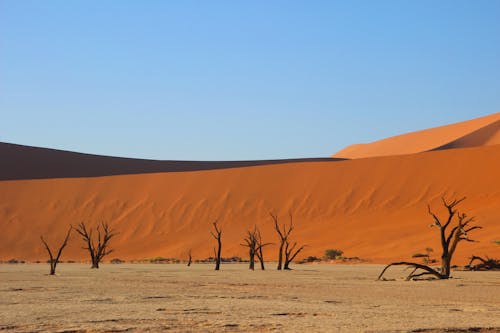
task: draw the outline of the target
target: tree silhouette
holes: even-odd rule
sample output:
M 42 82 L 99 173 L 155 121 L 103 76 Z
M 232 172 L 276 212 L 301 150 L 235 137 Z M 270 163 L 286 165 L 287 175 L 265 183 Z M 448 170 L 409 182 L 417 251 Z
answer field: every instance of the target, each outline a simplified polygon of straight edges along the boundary
M 189 249 L 188 254 L 188 261 L 187 265 L 188 267 L 191 266 L 192 260 L 192 251 L 193 250 Z
M 108 246 L 109 241 L 117 234 L 112 230 L 110 229 L 107 223 L 103 222 L 96 227 L 97 235 L 97 244 L 95 244 L 93 237 L 93 229 L 87 230 L 86 226 L 84 222 L 81 222 L 75 230 L 81 235 L 87 246 L 82 248 L 88 250 L 90 255 L 92 264 L 91 268 L 99 269 L 99 263 L 102 261 L 103 257 L 113 252 Z
M 289 237 L 294 228 L 293 223 L 293 217 L 291 213 L 289 213 L 289 219 L 290 221 L 288 227 L 285 223 L 281 228 L 279 224 L 278 216 L 270 213 L 271 218 L 273 219 L 274 225 L 275 230 L 279 236 L 280 242 L 278 254 L 278 263 L 277 270 L 285 269 L 290 270 L 289 265 L 291 262 L 304 247 L 304 245 L 296 249 L 297 244 L 296 242 L 290 247 Z M 283 255 L 285 255 L 285 260 L 283 266 Z
M 43 237 L 44 236 L 40 236 L 41 240 L 45 247 L 49 255 L 50 271 L 50 275 L 55 275 L 56 269 L 56 267 L 59 262 L 62 252 L 66 246 L 68 242 L 72 229 L 71 225 L 67 233 L 65 238 L 58 251 L 56 256 L 54 257 L 52 252 L 49 246 Z
M 249 269 L 254 270 L 255 266 L 255 256 L 259 259 L 261 266 L 262 271 L 265 269 L 264 264 L 263 248 L 271 243 L 262 243 L 262 238 L 260 232 L 256 226 L 255 226 L 253 230 L 248 230 L 247 235 L 244 239 L 245 244 L 240 244 L 243 246 L 248 247 L 249 251 Z
M 217 221 L 213 222 L 214 231 L 211 231 L 211 235 L 216 239 L 217 243 L 217 251 L 214 246 L 214 252 L 216 263 L 215 270 L 220 270 L 221 258 L 221 252 L 222 246 L 221 237 L 222 231 L 218 226 Z
M 458 245 L 461 241 L 476 242 L 468 237 L 470 232 L 482 227 L 470 225 L 475 221 L 475 217 L 468 217 L 468 215 L 457 211 L 456 206 L 466 199 L 465 197 L 459 199 L 455 199 L 449 202 L 442 196 L 442 202 L 447 212 L 447 216 L 443 218 L 438 217 L 432 210 L 428 204 L 428 213 L 432 216 L 433 222 L 432 227 L 437 227 L 439 231 L 442 252 L 441 257 L 441 269 L 435 269 L 429 266 L 410 262 L 395 262 L 386 266 L 378 277 L 379 281 L 387 269 L 392 266 L 401 265 L 409 266 L 414 268 L 412 272 L 408 275 L 407 280 L 426 275 L 431 275 L 439 279 L 447 279 L 450 277 L 451 263 L 453 256 Z M 448 233 L 447 230 L 451 225 L 454 225 Z M 424 272 L 418 272 L 419 269 Z

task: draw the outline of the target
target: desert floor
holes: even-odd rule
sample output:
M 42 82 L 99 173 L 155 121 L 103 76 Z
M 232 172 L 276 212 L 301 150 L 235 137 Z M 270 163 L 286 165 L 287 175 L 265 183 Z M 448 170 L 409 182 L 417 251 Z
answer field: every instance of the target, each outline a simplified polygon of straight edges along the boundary
M 398 332 L 402 331 L 439 332 L 444 328 L 461 328 L 471 332 L 500 332 L 500 272 L 453 272 L 454 278 L 447 281 L 403 281 L 405 270 L 394 267 L 386 276 L 396 281 L 375 281 L 383 265 L 294 265 L 294 271 L 276 271 L 271 263 L 266 271 L 248 271 L 245 264 L 224 264 L 220 272 L 215 272 L 210 264 L 195 264 L 189 268 L 184 265 L 105 264 L 98 270 L 91 270 L 87 264 L 60 264 L 57 276 L 47 276 L 48 264 L 0 264 L 0 331 L 9 332 L 132 332 L 136 331 L 213 332 L 265 332 L 269 331 L 298 332 Z M 474 327 L 491 328 L 480 330 L 469 330 Z

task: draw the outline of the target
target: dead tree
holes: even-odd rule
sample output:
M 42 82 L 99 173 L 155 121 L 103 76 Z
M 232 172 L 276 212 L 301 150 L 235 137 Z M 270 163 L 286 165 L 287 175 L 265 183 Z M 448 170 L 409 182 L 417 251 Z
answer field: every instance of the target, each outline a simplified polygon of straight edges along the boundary
M 439 230 L 442 252 L 441 257 L 441 269 L 435 269 L 429 266 L 410 262 L 398 262 L 392 263 L 386 266 L 378 277 L 379 281 L 387 269 L 392 266 L 399 265 L 409 266 L 414 268 L 412 272 L 408 275 L 407 280 L 426 275 L 431 275 L 439 279 L 447 279 L 450 277 L 451 263 L 453 255 L 459 242 L 463 241 L 474 242 L 468 235 L 471 231 L 482 228 L 479 226 L 472 226 L 471 223 L 475 221 L 475 217 L 468 217 L 467 214 L 458 212 L 455 207 L 463 201 L 465 197 L 448 202 L 443 196 L 442 202 L 447 211 L 447 216 L 443 219 L 438 217 L 431 209 L 430 205 L 428 205 L 428 213 L 433 217 L 433 223 L 430 227 L 437 227 Z M 455 224 L 447 234 L 447 229 L 452 223 Z M 456 219 L 456 224 L 452 222 Z M 424 272 L 418 272 L 419 269 Z
M 500 270 L 500 260 L 492 258 L 486 257 L 486 259 L 481 258 L 483 257 L 476 256 L 472 256 L 470 259 L 469 263 L 465 267 L 466 269 L 474 271 L 489 270 Z M 471 264 L 475 261 L 479 261 L 479 263 L 474 265 Z
M 56 256 L 54 257 L 52 252 L 49 246 L 42 236 L 40 236 L 41 240 L 45 247 L 49 255 L 50 269 L 50 275 L 55 275 L 56 269 L 56 267 L 59 262 L 59 260 L 63 250 L 66 246 L 68 242 L 71 232 L 72 228 L 70 225 L 70 227 L 63 242 L 58 251 Z
M 188 261 L 187 265 L 188 267 L 191 266 L 192 260 L 192 255 L 191 248 L 188 253 Z
M 222 245 L 221 238 L 222 230 L 218 227 L 217 223 L 219 223 L 216 221 L 214 222 L 213 223 L 214 231 L 211 231 L 211 234 L 217 242 L 217 251 L 214 246 L 214 254 L 216 263 L 215 270 L 219 270 L 220 269 L 221 257 L 221 253 Z
M 103 222 L 96 227 L 97 233 L 97 244 L 95 244 L 93 237 L 93 230 L 88 231 L 84 222 L 81 222 L 76 229 L 76 230 L 82 237 L 87 246 L 82 248 L 88 250 L 91 257 L 92 264 L 91 268 L 99 269 L 99 263 L 102 261 L 103 257 L 113 252 L 108 246 L 109 241 L 117 234 L 112 230 L 110 229 L 107 223 Z
M 290 244 L 288 240 L 286 240 L 285 249 L 285 260 L 283 269 L 288 270 L 290 270 L 289 265 L 302 250 L 303 250 L 304 246 L 300 246 L 300 247 L 296 249 L 297 244 L 296 242 L 291 246 L 289 246 Z
M 261 268 L 261 270 L 265 270 L 264 257 L 263 253 L 263 249 L 264 247 L 272 244 L 273 243 L 263 243 L 261 234 L 259 229 L 257 227 L 256 229 L 256 239 L 257 245 L 255 254 L 259 260 Z
M 254 270 L 255 266 L 255 256 L 259 259 L 262 271 L 265 269 L 264 264 L 263 248 L 271 243 L 262 243 L 262 238 L 260 232 L 256 226 L 255 226 L 253 230 L 248 230 L 247 235 L 244 239 L 244 243 L 239 245 L 241 245 L 249 248 L 249 269 Z
M 255 257 L 257 253 L 257 233 L 256 226 L 253 230 L 249 230 L 247 231 L 247 235 L 244 239 L 244 243 L 239 245 L 246 247 L 248 247 L 249 251 L 249 268 L 250 270 L 254 270 L 255 262 Z
M 285 269 L 289 269 L 289 264 L 295 257 L 303 248 L 303 246 L 299 248 L 296 252 L 293 252 L 297 244 L 295 243 L 291 248 L 289 245 L 289 237 L 294 228 L 293 223 L 293 217 L 291 213 L 289 213 L 290 222 L 288 227 L 285 223 L 280 229 L 278 218 L 277 215 L 270 213 L 274 223 L 274 227 L 280 239 L 280 244 L 278 254 L 278 263 L 277 270 Z M 285 265 L 283 265 L 283 254 L 285 254 Z

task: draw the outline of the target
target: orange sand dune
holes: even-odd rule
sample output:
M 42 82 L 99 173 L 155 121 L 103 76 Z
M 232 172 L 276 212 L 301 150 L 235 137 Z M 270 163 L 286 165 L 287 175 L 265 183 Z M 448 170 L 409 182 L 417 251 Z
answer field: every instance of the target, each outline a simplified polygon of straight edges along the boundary
M 338 158 L 362 158 L 378 156 L 399 155 L 417 153 L 432 150 L 473 147 L 500 144 L 500 112 L 487 116 L 449 125 L 409 133 L 392 137 L 366 144 L 355 144 L 347 147 L 331 156 Z
M 223 231 L 223 256 L 246 255 L 245 249 L 240 244 L 246 230 L 257 224 L 262 230 L 266 242 L 277 242 L 268 213 L 275 211 L 284 219 L 288 211 L 293 211 L 296 227 L 292 239 L 308 245 L 299 258 L 309 255 L 321 256 L 326 248 L 340 248 L 349 256 L 357 256 L 376 262 L 405 259 L 429 246 L 438 251 L 437 231 L 429 227 L 431 221 L 425 209 L 429 201 L 440 213 L 440 196 L 456 197 L 466 195 L 467 199 L 460 208 L 473 215 L 484 228 L 472 234 L 480 243 L 463 243 L 457 253 L 457 262 L 462 263 L 472 254 L 500 257 L 500 246 L 492 242 L 500 238 L 500 145 L 432 151 L 418 154 L 329 162 L 302 162 L 199 171 L 159 173 L 82 178 L 22 180 L 0 180 L 0 260 L 15 258 L 30 260 L 47 259 L 38 236 L 43 235 L 52 243 L 62 238 L 68 225 L 86 221 L 93 226 L 103 218 L 121 233 L 111 242 L 116 251 L 110 258 L 136 259 L 150 257 L 184 257 L 191 248 L 196 259 L 211 256 L 214 242 L 209 233 L 211 222 L 218 218 Z M 63 259 L 87 260 L 81 241 L 74 233 Z M 276 259 L 275 246 L 266 249 L 267 259 Z

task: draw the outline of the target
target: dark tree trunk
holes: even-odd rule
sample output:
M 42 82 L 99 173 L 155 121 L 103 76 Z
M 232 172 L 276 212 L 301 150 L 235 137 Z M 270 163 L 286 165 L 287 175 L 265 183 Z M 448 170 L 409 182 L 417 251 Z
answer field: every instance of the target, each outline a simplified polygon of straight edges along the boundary
M 250 270 L 254 270 L 255 264 L 255 253 L 253 249 L 250 249 L 249 254 L 249 268 Z
M 443 277 L 448 278 L 450 277 L 451 267 L 451 263 L 450 261 L 451 259 L 448 253 L 447 255 L 441 258 L 442 262 L 441 267 L 441 273 Z
M 217 250 L 216 263 L 215 270 L 220 270 L 221 258 L 221 252 L 222 244 L 220 238 L 218 240 L 218 246 Z
M 248 230 L 247 233 L 247 237 L 244 238 L 244 243 L 239 245 L 241 245 L 247 247 L 248 247 L 249 253 L 249 269 L 254 271 L 255 267 L 255 258 L 256 254 L 258 255 L 257 250 L 258 252 L 258 230 L 255 226 L 253 230 Z
M 55 261 L 51 260 L 50 267 L 50 275 L 55 275 L 57 263 Z
M 256 246 L 255 254 L 260 262 L 260 264 L 261 270 L 265 270 L 264 257 L 263 252 L 263 248 L 266 246 L 271 245 L 271 243 L 263 243 L 262 237 L 260 232 L 256 227 L 255 229 L 255 236 L 256 242 L 257 248 Z
M 188 256 L 189 256 L 187 265 L 188 267 L 191 266 L 192 261 L 192 257 L 191 250 L 189 250 L 189 252 Z
M 216 261 L 215 270 L 220 270 L 221 258 L 221 250 L 222 246 L 221 237 L 222 232 L 219 228 L 216 220 L 214 223 L 213 221 L 214 232 L 211 232 L 212 236 L 217 240 L 217 250 L 216 252 L 214 247 L 214 251 L 215 259 Z
M 284 240 L 281 240 L 281 243 L 279 249 L 278 257 L 278 261 L 277 270 L 282 270 L 283 256 L 283 254 Z
M 260 264 L 261 270 L 265 270 L 265 267 L 263 254 L 262 245 L 260 245 L 258 252 L 258 257 Z

